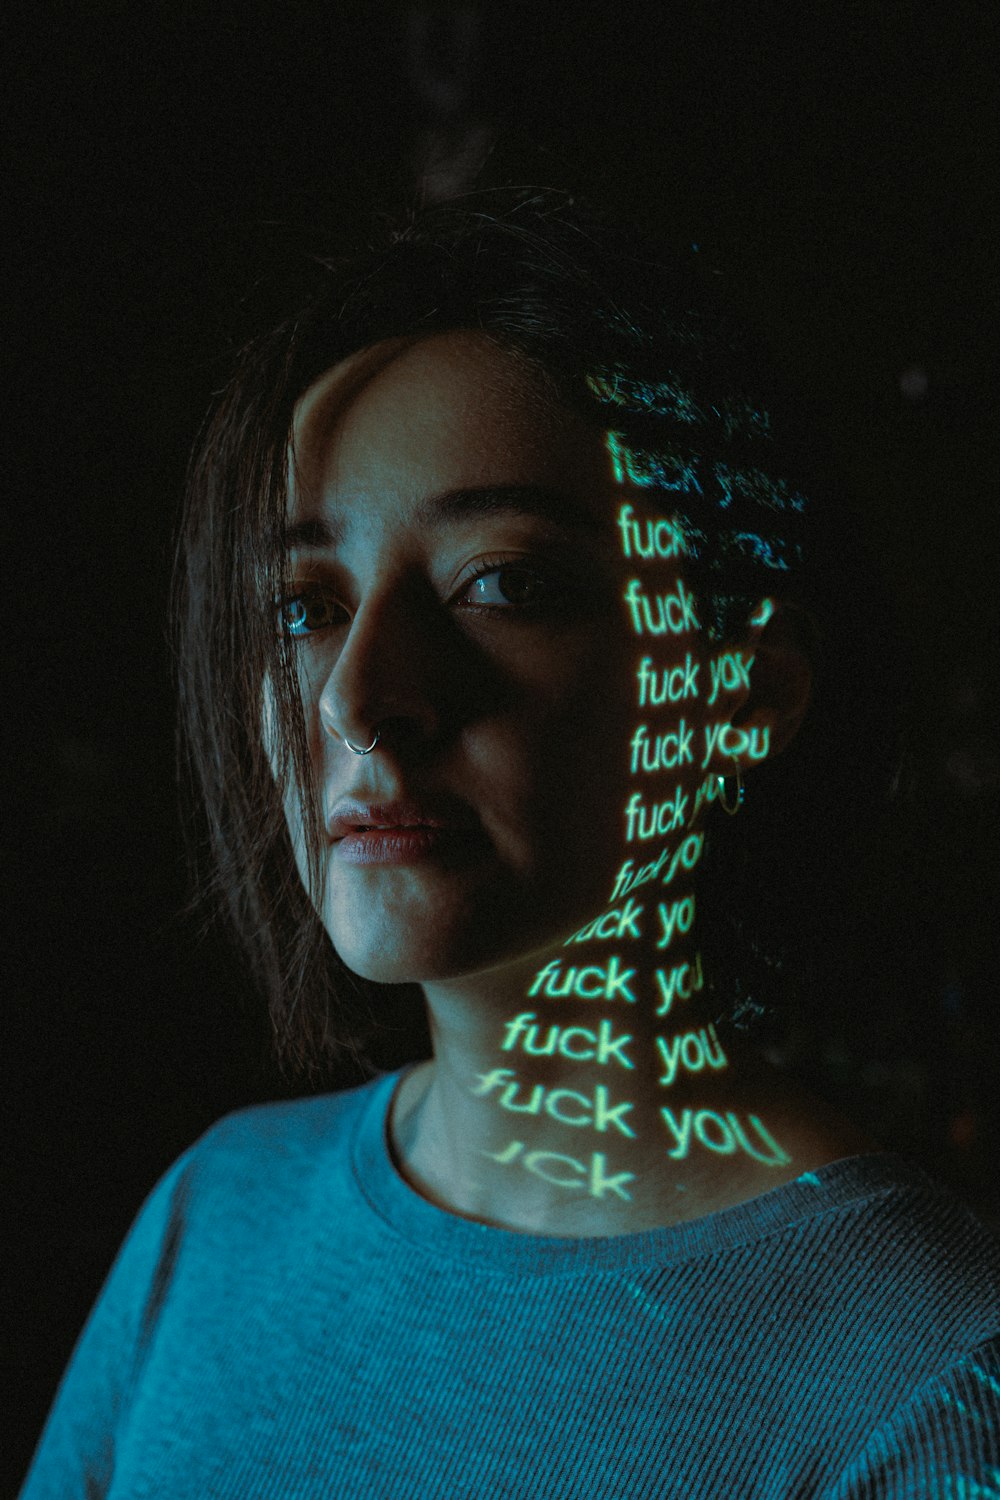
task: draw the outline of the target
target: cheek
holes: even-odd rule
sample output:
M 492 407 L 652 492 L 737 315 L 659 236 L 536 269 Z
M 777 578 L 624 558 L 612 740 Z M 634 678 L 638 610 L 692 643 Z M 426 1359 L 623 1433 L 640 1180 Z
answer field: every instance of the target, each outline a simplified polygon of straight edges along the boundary
M 478 804 L 501 853 L 524 872 L 545 870 L 547 880 L 558 867 L 561 885 L 603 896 L 607 871 L 617 854 L 627 767 L 627 744 L 633 716 L 628 649 L 605 638 L 578 653 L 568 674 L 564 658 L 549 684 L 537 678 L 514 713 L 476 727 L 469 735 L 468 750 Z
M 492 781 L 483 780 L 498 807 L 504 794 L 519 813 L 525 846 L 546 889 L 558 887 L 565 893 L 565 911 L 578 902 L 589 902 L 596 911 L 606 907 L 620 869 L 629 858 L 637 865 L 654 860 L 665 846 L 679 846 L 696 819 L 698 791 L 703 784 L 704 706 L 693 687 L 708 670 L 702 659 L 702 641 L 695 631 L 647 640 L 610 622 L 603 639 L 580 654 L 573 670 L 544 701 L 536 700 L 535 713 L 521 711 L 494 748 Z M 639 701 L 639 662 L 648 657 L 678 691 L 658 708 Z

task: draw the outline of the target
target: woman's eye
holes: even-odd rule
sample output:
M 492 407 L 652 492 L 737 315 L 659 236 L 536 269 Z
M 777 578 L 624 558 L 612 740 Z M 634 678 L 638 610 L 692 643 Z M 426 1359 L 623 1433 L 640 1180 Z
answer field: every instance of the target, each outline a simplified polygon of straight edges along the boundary
M 481 607 L 496 607 L 513 606 L 528 607 L 554 603 L 562 591 L 556 584 L 535 568 L 522 563 L 513 562 L 485 569 L 468 583 L 462 593 L 462 602 Z
M 294 638 L 304 638 L 335 623 L 341 607 L 332 595 L 322 590 L 312 589 L 290 597 L 281 603 L 278 610 L 280 623 L 286 634 Z

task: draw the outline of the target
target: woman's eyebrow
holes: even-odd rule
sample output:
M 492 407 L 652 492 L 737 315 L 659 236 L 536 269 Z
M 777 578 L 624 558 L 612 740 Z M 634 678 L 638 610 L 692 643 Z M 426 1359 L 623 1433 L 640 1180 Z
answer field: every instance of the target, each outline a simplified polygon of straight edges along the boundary
M 539 519 L 568 532 L 579 532 L 594 537 L 602 536 L 605 529 L 598 520 L 584 505 L 552 489 L 534 485 L 501 485 L 452 489 L 427 498 L 418 507 L 415 519 L 419 526 L 438 527 L 456 524 L 471 518 L 506 515 Z M 317 515 L 286 526 L 282 532 L 286 550 L 306 549 L 311 550 L 335 547 L 343 537 L 343 523 L 339 518 Z

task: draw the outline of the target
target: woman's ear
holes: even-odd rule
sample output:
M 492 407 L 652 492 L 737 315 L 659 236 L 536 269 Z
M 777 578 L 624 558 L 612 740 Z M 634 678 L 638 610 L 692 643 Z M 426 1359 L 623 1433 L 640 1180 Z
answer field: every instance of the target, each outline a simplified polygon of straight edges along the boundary
M 734 757 L 744 771 L 786 749 L 802 725 L 810 699 L 813 677 L 811 656 L 819 630 L 811 614 L 800 606 L 766 600 L 753 613 L 737 639 L 715 653 L 709 663 L 711 679 L 717 693 L 719 727 L 708 770 L 716 775 L 732 775 Z

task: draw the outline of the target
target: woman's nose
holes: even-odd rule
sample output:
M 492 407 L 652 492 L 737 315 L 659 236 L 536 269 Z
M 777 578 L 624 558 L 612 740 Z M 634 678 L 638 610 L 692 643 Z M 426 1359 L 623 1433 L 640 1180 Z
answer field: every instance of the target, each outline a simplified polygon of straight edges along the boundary
M 341 650 L 323 685 L 319 700 L 320 723 L 330 736 L 359 752 L 371 746 L 377 732 L 384 747 L 401 739 L 424 743 L 432 741 L 441 733 L 447 714 L 447 695 L 454 663 L 449 661 L 447 622 L 437 618 L 441 607 L 434 601 L 398 595 L 363 603 L 354 616 Z

